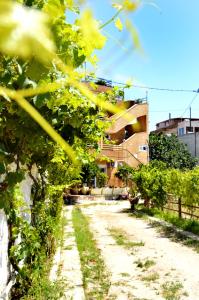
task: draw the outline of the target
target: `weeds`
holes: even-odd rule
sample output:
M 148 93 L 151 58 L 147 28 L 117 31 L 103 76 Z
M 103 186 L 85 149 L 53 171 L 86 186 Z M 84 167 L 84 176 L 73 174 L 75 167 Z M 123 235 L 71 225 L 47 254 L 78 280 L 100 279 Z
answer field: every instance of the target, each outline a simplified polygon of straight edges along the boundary
M 153 282 L 159 279 L 159 274 L 156 272 L 152 273 L 148 274 L 150 275 L 144 276 L 143 275 L 142 280 L 145 281 L 149 282 Z
M 180 300 L 182 294 L 182 290 L 183 286 L 180 282 L 166 282 L 161 286 L 162 290 L 162 296 L 167 300 Z M 185 296 L 185 293 L 184 294 Z
M 93 235 L 90 231 L 89 226 L 88 219 L 84 216 L 79 208 L 74 208 L 72 214 L 72 219 L 74 227 L 76 240 L 77 242 L 77 246 L 79 251 L 81 263 L 81 268 L 83 276 L 83 283 L 85 291 L 86 299 L 88 300 L 99 299 L 105 299 L 108 293 L 110 285 L 108 273 L 105 268 L 104 262 L 103 261 L 99 250 L 96 245 Z
M 130 277 L 130 275 L 131 274 L 124 272 L 120 274 L 124 277 Z
M 142 268 L 146 270 L 152 266 L 155 265 L 155 261 L 147 259 L 146 261 L 141 261 L 140 259 L 135 262 L 137 266 L 137 267 Z
M 144 245 L 144 243 L 142 241 L 138 242 L 134 242 L 130 241 L 128 237 L 124 231 L 120 229 L 116 228 L 110 228 L 108 229 L 111 235 L 115 240 L 117 244 L 118 245 L 123 246 L 127 249 L 131 249 L 135 247 L 145 246 Z

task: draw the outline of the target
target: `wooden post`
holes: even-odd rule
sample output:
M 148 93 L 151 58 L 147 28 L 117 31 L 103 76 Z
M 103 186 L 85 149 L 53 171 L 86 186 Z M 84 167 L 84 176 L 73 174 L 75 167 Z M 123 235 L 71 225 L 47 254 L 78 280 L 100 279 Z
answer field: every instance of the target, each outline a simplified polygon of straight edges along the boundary
M 180 219 L 182 216 L 182 211 L 181 198 L 178 198 L 178 215 Z

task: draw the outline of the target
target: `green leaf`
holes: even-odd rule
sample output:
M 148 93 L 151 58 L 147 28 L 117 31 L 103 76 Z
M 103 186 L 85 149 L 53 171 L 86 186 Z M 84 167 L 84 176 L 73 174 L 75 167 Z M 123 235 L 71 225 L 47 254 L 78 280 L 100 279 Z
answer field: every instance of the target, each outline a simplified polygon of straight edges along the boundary
M 24 173 L 22 172 L 9 172 L 6 178 L 6 181 L 7 179 L 9 185 L 14 185 L 19 182 L 21 182 L 24 178 Z
M 7 0 L 7 1 L 4 0 L 0 2 L 0 51 L 5 54 L 22 57 L 24 59 L 26 59 L 35 56 L 39 61 L 46 62 L 50 60 L 55 50 L 54 44 L 51 38 L 51 35 L 48 24 L 48 17 L 43 13 L 35 9 L 31 9 L 12 1 Z
M 4 163 L 0 163 L 0 172 L 1 174 L 5 173 L 5 167 Z

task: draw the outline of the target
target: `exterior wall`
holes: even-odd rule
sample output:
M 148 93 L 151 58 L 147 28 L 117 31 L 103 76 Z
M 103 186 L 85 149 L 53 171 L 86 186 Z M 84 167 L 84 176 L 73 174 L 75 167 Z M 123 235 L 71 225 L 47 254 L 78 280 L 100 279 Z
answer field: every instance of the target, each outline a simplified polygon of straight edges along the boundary
M 189 151 L 192 155 L 192 156 L 199 157 L 199 133 L 193 133 L 191 134 L 187 134 L 182 136 L 178 136 L 178 139 L 181 141 L 185 144 L 186 144 Z
M 118 114 L 114 115 L 109 119 L 113 121 L 113 122 L 112 126 L 107 130 L 107 133 L 110 134 L 116 133 L 126 126 L 137 122 L 137 118 L 143 116 L 148 115 L 148 104 L 146 103 L 142 103 L 144 104 L 136 104 L 131 107 L 123 113 Z
M 7 218 L 2 208 L 0 211 L 0 295 L 2 295 L 4 290 L 5 290 L 9 277 L 10 273 L 9 263 L 8 256 L 8 241 L 9 243 L 8 229 Z
M 169 119 L 162 122 L 157 123 L 156 126 L 156 130 L 152 132 L 155 133 L 159 133 L 161 132 L 167 134 L 174 134 L 179 135 L 179 128 L 183 128 L 184 129 L 184 133 L 182 134 L 186 134 L 186 127 L 190 127 L 190 119 L 186 118 L 175 118 L 173 119 Z M 199 127 L 199 119 L 195 118 L 192 118 L 191 121 L 191 127 Z
M 8 280 L 9 280 L 11 269 L 8 258 L 8 247 L 9 239 L 8 228 L 7 219 L 3 209 L 0 209 L 0 299 L 7 299 L 9 290 L 7 291 Z M 30 175 L 26 174 L 25 178 L 21 183 L 21 190 L 26 204 L 28 209 L 30 208 L 31 203 L 30 194 L 31 196 L 32 179 L 28 176 Z M 29 223 L 31 218 L 30 213 L 27 209 L 23 212 L 23 216 Z M 36 167 L 33 167 L 32 172 L 33 176 L 36 177 L 37 175 L 37 171 Z M 13 164 L 9 166 L 13 171 L 17 167 Z
M 123 187 L 123 182 L 114 176 L 116 172 L 119 163 L 123 164 L 125 163 L 130 166 L 136 168 L 141 164 L 147 164 L 148 162 L 148 103 L 142 103 L 136 104 L 130 101 L 128 104 L 133 105 L 122 113 L 113 115 L 110 119 L 114 122 L 108 130 L 107 129 L 107 133 L 110 137 L 110 140 L 116 143 L 111 145 L 103 144 L 103 142 L 101 146 L 102 150 L 98 158 L 98 162 L 100 161 L 100 157 L 108 157 L 112 162 L 107 163 L 107 174 L 109 179 L 107 185 L 113 187 Z M 127 131 L 130 136 L 125 139 L 125 131 Z
M 178 131 L 177 127 L 173 128 L 166 128 L 163 132 L 166 134 L 173 134 L 177 135 Z
M 139 132 L 141 133 L 136 133 L 124 142 L 123 145 L 124 149 L 125 149 L 135 156 L 138 160 L 137 162 L 134 157 L 132 155 L 128 155 L 127 160 L 127 164 L 133 167 L 137 167 L 139 165 L 139 161 L 144 164 L 147 164 L 148 162 L 148 149 L 145 151 L 140 150 L 140 146 L 143 146 L 148 144 L 148 136 L 147 132 Z
M 117 145 L 118 144 L 119 144 L 123 142 L 125 135 L 125 128 L 122 128 L 122 129 L 115 133 L 110 134 L 110 137 L 111 141 L 115 141 Z
M 191 120 L 187 119 L 182 122 L 178 123 L 178 128 L 177 127 L 178 133 L 178 135 L 182 135 L 187 134 L 187 132 L 186 128 L 189 127 L 190 127 L 190 121 Z M 191 123 L 191 127 L 193 127 L 193 132 L 195 132 L 195 129 L 198 128 L 199 128 L 199 121 L 193 121 L 192 119 Z M 182 129 L 183 127 L 183 132 L 184 130 L 183 134 L 180 134 L 180 130 L 179 129 Z
M 173 118 L 175 119 L 170 119 L 160 122 L 156 124 L 156 128 L 157 130 L 160 129 L 166 128 L 170 126 L 177 127 L 178 123 L 182 121 L 182 119 L 178 118 Z

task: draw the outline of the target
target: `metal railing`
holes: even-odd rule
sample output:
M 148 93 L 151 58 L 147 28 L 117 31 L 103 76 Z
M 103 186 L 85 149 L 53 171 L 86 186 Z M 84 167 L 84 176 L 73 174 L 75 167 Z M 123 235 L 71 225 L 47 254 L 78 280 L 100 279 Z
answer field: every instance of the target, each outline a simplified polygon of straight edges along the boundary
M 129 149 L 124 148 L 122 144 L 118 145 L 104 144 L 102 144 L 101 147 L 102 150 L 113 151 L 121 151 L 127 153 L 127 155 L 126 155 L 123 153 L 122 157 L 124 161 L 127 160 L 128 160 L 129 156 L 133 157 L 139 164 L 143 164 L 135 155 L 128 150 Z

